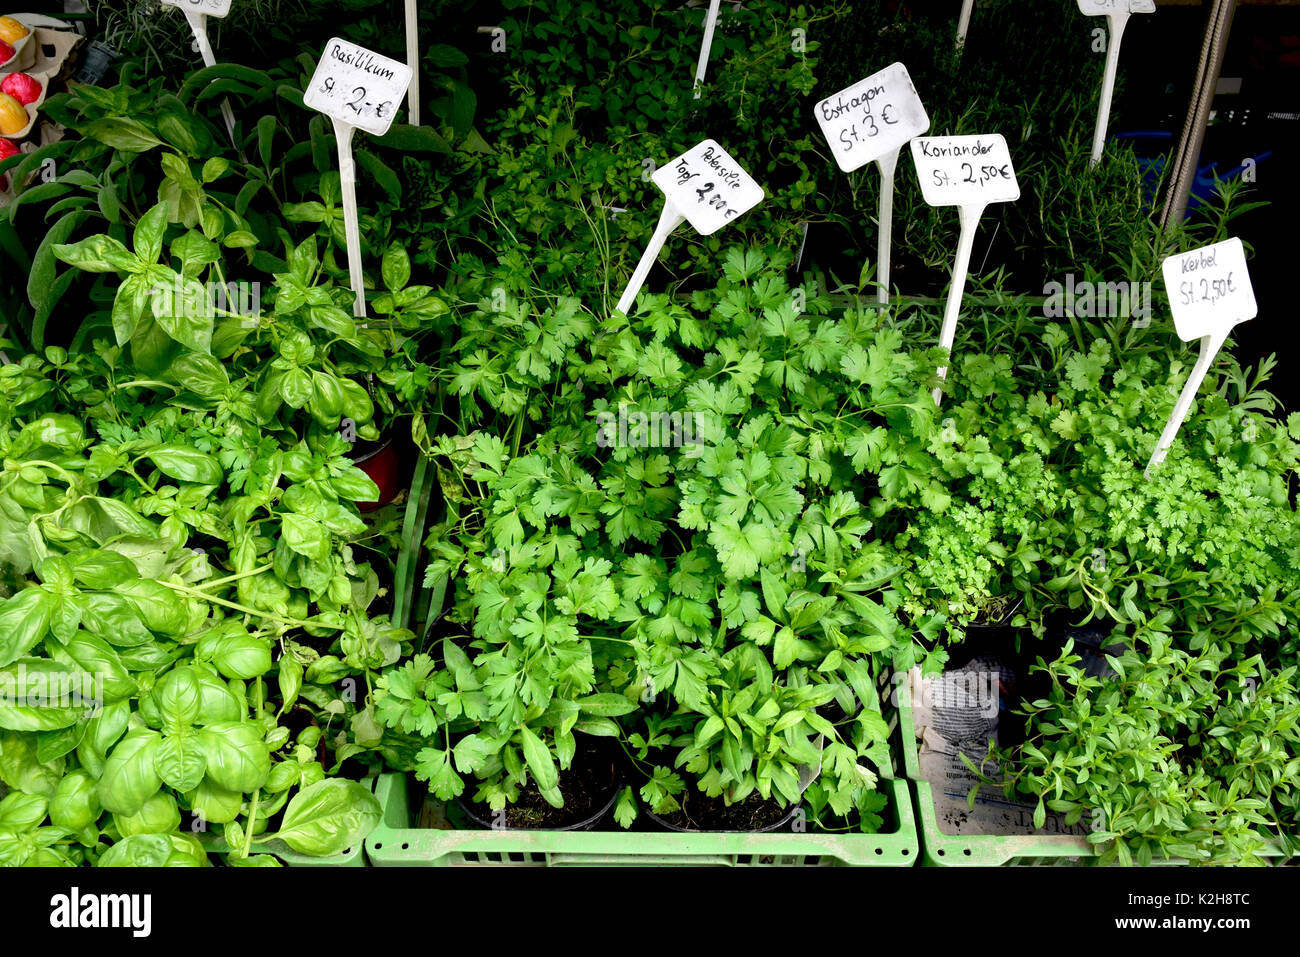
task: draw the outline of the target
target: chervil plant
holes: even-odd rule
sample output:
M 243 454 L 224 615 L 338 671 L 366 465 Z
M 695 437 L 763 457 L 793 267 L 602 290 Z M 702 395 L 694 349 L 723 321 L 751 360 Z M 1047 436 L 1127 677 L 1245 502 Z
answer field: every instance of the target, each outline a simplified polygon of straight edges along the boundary
M 1150 480 L 1142 472 L 1188 369 L 1148 356 L 1118 360 L 1108 340 L 1095 339 L 1087 349 L 1068 348 L 1069 335 L 1059 326 L 1047 332 L 1061 380 L 1053 392 L 1021 390 L 1008 362 L 976 355 L 964 358 L 949 413 L 951 441 L 940 445 L 936 461 L 950 474 L 950 503 L 917 511 L 900 542 L 913 551 L 914 565 L 904 576 L 911 609 L 968 610 L 993 593 L 1023 597 L 1022 623 L 1044 640 L 1053 617 L 1101 625 L 1124 651 L 1108 658 L 1112 676 L 1089 676 L 1071 646 L 1045 646 L 1037 668 L 1047 687 L 1027 704 L 1027 742 L 1002 756 L 1006 791 L 1037 798 L 1040 816 L 1049 808 L 1096 823 L 1091 839 L 1103 845 L 1103 859 L 1144 862 L 1169 857 L 1211 862 L 1252 859 L 1268 846 L 1294 848 L 1295 624 L 1300 613 L 1294 501 L 1300 420 L 1274 418 L 1275 400 L 1260 388 L 1271 363 L 1252 375 L 1224 356 L 1165 462 Z

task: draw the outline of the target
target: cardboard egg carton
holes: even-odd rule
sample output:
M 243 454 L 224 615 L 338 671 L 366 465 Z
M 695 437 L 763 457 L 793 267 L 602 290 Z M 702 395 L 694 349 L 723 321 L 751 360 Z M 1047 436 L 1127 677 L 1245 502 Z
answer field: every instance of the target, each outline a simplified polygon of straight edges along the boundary
M 64 130 L 56 124 L 39 122 L 38 107 L 43 103 L 55 80 L 59 79 L 72 64 L 72 54 L 83 38 L 69 29 L 57 29 L 49 25 L 60 21 L 44 16 L 17 14 L 16 19 L 33 27 L 33 33 L 25 40 L 24 57 L 28 63 L 27 68 L 18 70 L 31 76 L 41 84 L 42 92 L 35 102 L 26 106 L 30 119 L 26 128 L 4 138 L 19 144 L 21 152 L 28 153 L 62 139 Z M 6 189 L 0 192 L 0 209 L 14 199 L 15 183 L 9 182 Z M 24 188 L 39 174 L 37 169 L 25 178 Z M 11 176 L 0 174 L 0 179 L 12 180 Z M 9 64 L 18 61 L 16 56 Z

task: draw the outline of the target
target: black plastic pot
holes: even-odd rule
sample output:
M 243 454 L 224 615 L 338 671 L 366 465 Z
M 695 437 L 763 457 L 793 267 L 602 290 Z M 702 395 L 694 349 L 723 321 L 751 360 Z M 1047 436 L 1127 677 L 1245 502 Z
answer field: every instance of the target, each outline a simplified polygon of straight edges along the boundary
M 708 830 L 682 827 L 671 823 L 647 808 L 646 815 L 664 830 L 680 833 L 766 833 L 784 829 L 790 822 L 798 811 L 800 806 L 796 804 L 790 806 L 782 817 L 773 823 L 762 828 L 748 831 Z
M 100 85 L 111 65 L 120 55 L 117 51 L 101 41 L 96 40 L 91 42 L 87 47 L 81 63 L 74 77 L 77 82 L 92 85 Z
M 609 799 L 600 810 L 586 819 L 567 825 L 556 827 L 517 828 L 506 826 L 505 830 L 530 830 L 563 831 L 591 830 L 605 818 L 614 806 L 619 793 L 619 783 L 616 777 L 611 790 Z M 457 803 L 461 810 L 473 821 L 482 828 L 499 830 L 504 828 L 494 827 L 490 818 L 483 818 L 479 812 L 485 806 L 476 804 L 458 796 Z

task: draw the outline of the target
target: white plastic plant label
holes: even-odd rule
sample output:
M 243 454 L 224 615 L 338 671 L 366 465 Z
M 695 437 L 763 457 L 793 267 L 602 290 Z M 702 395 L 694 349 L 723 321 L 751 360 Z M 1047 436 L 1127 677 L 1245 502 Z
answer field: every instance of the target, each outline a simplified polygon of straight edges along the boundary
M 931 206 L 964 206 L 981 207 L 989 203 L 1017 201 L 1021 194 L 1005 138 L 1000 134 L 920 137 L 911 140 L 911 150 L 924 198 Z
M 328 42 L 304 95 L 304 104 L 342 122 L 376 135 L 383 135 L 390 127 L 397 111 L 406 95 L 412 76 L 410 65 L 386 57 L 339 38 L 332 38 Z
M 1244 248 L 1239 238 L 1232 239 L 1166 258 L 1161 265 L 1177 333 L 1184 342 L 1208 336 L 1223 337 L 1235 325 L 1254 318 L 1258 311 L 1247 267 Z
M 715 140 L 707 139 L 656 171 L 652 176 L 654 182 L 666 196 L 669 204 L 677 210 L 700 235 L 709 235 L 758 204 L 765 197 L 762 188 Z
M 1080 12 L 1088 16 L 1109 15 L 1121 13 L 1155 13 L 1155 0 L 1077 0 Z
M 904 65 L 897 62 L 816 104 L 815 116 L 839 166 L 845 172 L 856 170 L 884 155 L 898 150 L 910 140 L 929 129 L 930 120 Z
M 164 6 L 171 6 L 192 13 L 212 17 L 223 18 L 227 16 L 230 10 L 232 0 L 160 0 Z

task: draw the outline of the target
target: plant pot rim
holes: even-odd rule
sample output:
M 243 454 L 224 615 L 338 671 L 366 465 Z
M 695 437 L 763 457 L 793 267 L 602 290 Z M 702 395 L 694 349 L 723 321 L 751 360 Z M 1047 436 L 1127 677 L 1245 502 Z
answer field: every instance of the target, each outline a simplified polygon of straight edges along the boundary
M 494 827 L 490 820 L 480 817 L 473 802 L 468 800 L 463 795 L 456 798 L 459 806 L 474 822 L 484 829 L 493 830 L 524 831 L 566 831 L 589 830 L 602 820 L 611 811 L 622 788 L 616 769 L 610 789 L 609 800 L 597 811 L 585 819 L 567 825 L 552 827 L 518 827 L 514 826 Z
M 358 457 L 352 458 L 353 464 L 359 466 L 368 461 L 376 457 L 391 447 L 393 443 L 393 437 L 381 438 L 375 448 Z
M 647 815 L 660 826 L 667 830 L 680 833 L 739 834 L 747 834 L 766 833 L 782 829 L 794 816 L 802 804 L 792 803 L 778 820 L 764 827 L 750 830 L 718 829 L 686 828 L 671 823 L 648 808 L 646 810 Z

